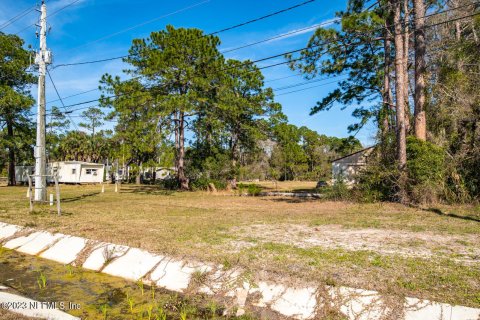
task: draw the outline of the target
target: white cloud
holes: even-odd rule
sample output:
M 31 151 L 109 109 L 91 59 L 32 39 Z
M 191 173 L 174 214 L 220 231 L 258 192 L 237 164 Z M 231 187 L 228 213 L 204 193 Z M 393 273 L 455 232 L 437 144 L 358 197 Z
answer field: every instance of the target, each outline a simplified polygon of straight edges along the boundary
M 287 31 L 284 26 L 281 30 L 277 30 L 273 35 L 267 36 L 266 33 L 257 33 L 259 32 L 243 34 L 240 39 L 236 39 L 235 45 L 230 45 L 227 47 L 223 47 L 220 51 L 228 55 L 229 58 L 241 60 L 249 59 L 254 60 L 258 57 L 262 57 L 262 54 L 268 54 L 262 48 L 266 48 L 266 45 L 271 45 L 274 43 L 300 36 L 314 31 L 319 27 L 326 27 L 335 23 L 339 19 L 333 18 L 324 21 L 310 24 L 306 26 L 300 26 L 297 24 L 295 28 Z M 230 50 L 242 47 L 237 43 L 242 43 L 246 45 L 245 50 L 233 51 Z M 282 46 L 286 45 L 282 42 Z M 269 32 L 270 35 L 273 32 Z

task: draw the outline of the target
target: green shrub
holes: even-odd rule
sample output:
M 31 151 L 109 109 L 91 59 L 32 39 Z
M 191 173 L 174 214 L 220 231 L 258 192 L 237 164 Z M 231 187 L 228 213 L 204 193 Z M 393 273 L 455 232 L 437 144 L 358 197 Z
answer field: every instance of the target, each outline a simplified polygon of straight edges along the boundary
M 323 192 L 325 199 L 338 201 L 343 200 L 350 200 L 352 197 L 352 192 L 347 185 L 341 177 L 336 179 L 335 183 L 331 186 L 325 188 Z
M 357 178 L 358 182 L 354 189 L 354 195 L 357 200 L 363 202 L 395 201 L 397 193 L 397 183 L 399 174 L 398 169 L 395 163 L 389 165 L 385 165 L 376 159 L 372 159 L 368 164 L 366 168 L 360 172 Z
M 261 187 L 255 184 L 250 184 L 248 187 L 248 194 L 252 196 L 257 196 L 261 193 L 262 189 Z
M 417 203 L 423 203 L 434 202 L 441 198 L 445 198 L 446 191 L 445 187 L 446 175 L 445 153 L 443 149 L 429 142 L 422 141 L 414 137 L 409 136 L 407 139 L 407 173 L 408 177 L 407 190 L 410 201 Z M 398 196 L 398 184 L 400 173 L 398 169 L 398 165 L 395 160 L 396 151 L 394 143 L 384 146 L 380 146 L 370 155 L 368 165 L 358 176 L 358 182 L 354 193 L 357 200 L 369 202 L 384 201 L 396 201 Z
M 213 183 L 215 185 L 216 189 L 221 190 L 225 190 L 227 188 L 228 182 L 224 180 L 215 179 L 211 179 L 211 183 Z
M 407 139 L 407 169 L 410 182 L 417 185 L 432 182 L 441 182 L 445 177 L 445 153 L 443 149 L 427 141 L 422 141 L 410 135 Z
M 249 184 L 239 183 L 237 186 L 237 193 L 240 195 L 242 195 L 246 193 L 251 196 L 258 196 L 262 192 L 262 188 L 259 186 L 255 184 Z
M 191 180 L 190 187 L 193 191 L 202 190 L 208 190 L 208 184 L 210 183 L 210 179 L 209 179 L 205 177 L 200 177 L 196 179 L 192 181 Z
M 446 177 L 445 160 L 445 153 L 443 149 L 429 142 L 420 140 L 410 135 L 407 139 L 407 163 L 408 185 L 408 190 L 411 201 L 419 203 L 427 203 L 436 201 L 445 194 L 445 181 Z
M 242 183 L 238 183 L 240 184 L 237 184 L 237 191 L 236 189 L 237 194 L 241 196 L 241 195 L 245 194 L 247 189 L 248 189 L 248 186 Z
M 208 190 L 209 184 L 213 183 L 216 189 L 221 190 L 222 190 L 226 189 L 227 185 L 227 181 L 224 181 L 216 179 L 210 179 L 206 177 L 202 176 L 190 182 L 190 187 L 193 191 L 202 190 Z
M 161 180 L 156 180 L 156 184 L 157 184 L 161 187 L 168 190 L 175 190 L 180 188 L 179 184 L 176 178 L 174 177 L 170 177 L 172 178 L 169 178 Z

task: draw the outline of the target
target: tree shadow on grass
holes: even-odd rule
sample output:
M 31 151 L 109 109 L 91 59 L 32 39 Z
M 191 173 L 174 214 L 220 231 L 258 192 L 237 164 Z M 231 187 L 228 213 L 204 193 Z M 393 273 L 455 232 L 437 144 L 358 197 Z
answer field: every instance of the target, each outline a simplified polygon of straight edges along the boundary
M 308 203 L 317 202 L 321 199 L 310 197 L 280 197 L 276 198 L 270 197 L 272 198 L 265 198 L 261 200 L 265 201 L 269 201 L 283 203 Z
M 465 220 L 470 221 L 480 222 L 480 218 L 468 215 L 460 215 L 453 213 L 449 213 L 445 212 L 438 208 L 429 208 L 425 209 L 421 209 L 430 212 L 432 212 L 440 216 L 450 217 L 453 218 Z
M 297 189 L 292 189 L 292 192 L 297 193 L 318 193 L 318 189 L 314 188 L 295 188 Z
M 171 195 L 177 192 L 174 190 L 163 189 L 163 188 L 157 186 L 147 185 L 142 185 L 140 186 L 122 186 L 120 190 L 120 193 L 132 193 L 136 194 L 157 195 Z
M 86 198 L 92 197 L 100 194 L 100 192 L 92 192 L 94 193 L 90 193 L 77 196 L 74 197 L 64 198 L 61 199 L 61 204 L 62 202 L 66 203 L 70 202 L 74 202 L 82 200 Z
M 58 213 L 56 209 L 45 208 L 37 207 L 36 209 L 35 207 L 33 212 L 30 212 L 30 215 L 42 217 L 53 215 L 57 215 Z M 61 212 L 61 216 L 72 216 L 73 214 L 72 212 L 62 211 Z

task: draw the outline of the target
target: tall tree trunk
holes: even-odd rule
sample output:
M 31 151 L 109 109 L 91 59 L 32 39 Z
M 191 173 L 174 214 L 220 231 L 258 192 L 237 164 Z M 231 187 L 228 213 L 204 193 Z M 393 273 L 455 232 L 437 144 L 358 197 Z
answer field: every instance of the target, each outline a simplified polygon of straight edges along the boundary
M 425 97 L 426 83 L 425 85 L 426 69 L 425 57 L 426 53 L 425 32 L 425 21 L 426 9 L 424 0 L 414 0 L 415 32 L 415 108 L 414 112 L 415 118 L 415 136 L 419 139 L 425 141 L 426 139 L 426 122 L 425 103 L 426 99 Z
M 137 185 L 141 185 L 142 183 L 142 163 L 140 162 L 141 163 L 137 163 L 138 169 L 137 175 L 135 177 L 135 184 Z
M 7 139 L 9 140 L 8 155 L 8 186 L 12 186 L 16 185 L 15 168 L 15 154 L 14 141 L 13 122 L 11 119 L 7 119 Z
M 409 69 L 408 71 L 409 61 L 410 25 L 410 11 L 409 4 L 410 0 L 403 0 L 404 21 L 403 42 L 404 40 L 403 53 L 403 57 L 405 81 L 404 86 L 405 114 L 405 126 L 407 134 L 410 130 L 410 116 L 411 116 L 409 104 Z
M 384 74 L 383 89 L 382 93 L 383 97 L 383 119 L 381 119 L 382 123 L 382 140 L 386 137 L 392 124 L 389 120 L 390 109 L 393 103 L 391 92 L 391 83 L 390 79 L 391 75 L 391 42 L 389 33 L 387 29 L 385 29 L 384 37 L 384 52 L 385 56 L 384 65 Z
M 184 160 L 185 156 L 185 149 L 184 145 L 185 139 L 185 116 L 184 112 L 179 112 L 178 120 L 178 134 L 177 167 L 177 174 L 179 185 L 182 190 L 189 190 L 189 183 L 188 179 L 185 174 Z
M 139 171 L 136 176 L 135 179 L 135 184 L 137 185 L 141 185 L 141 172 Z
M 175 156 L 175 170 L 177 177 L 177 181 L 179 181 L 178 175 L 179 169 L 179 119 L 178 114 L 180 114 L 176 111 L 174 112 L 174 116 L 173 118 L 175 127 L 174 128 L 175 140 L 174 144 Z
M 405 173 L 407 159 L 406 150 L 406 137 L 405 114 L 405 78 L 404 55 L 404 47 L 403 30 L 401 20 L 401 13 L 402 9 L 401 4 L 401 0 L 392 0 L 394 11 L 394 29 L 395 33 L 394 37 L 395 51 L 396 97 L 396 120 L 397 124 L 396 128 L 397 132 L 397 159 L 400 173 L 399 184 L 399 199 L 402 203 L 407 202 L 406 187 L 406 171 Z
M 237 189 L 237 182 L 236 169 L 238 161 L 238 136 L 235 132 L 234 134 L 233 132 L 231 140 L 232 166 L 233 170 L 235 170 L 234 174 L 230 181 L 230 184 L 233 189 Z
M 455 38 L 457 42 L 461 42 L 461 24 L 460 20 L 458 20 L 454 22 L 455 26 Z M 457 61 L 457 68 L 461 71 L 463 72 L 463 63 L 462 59 L 459 58 Z M 451 0 L 451 9 L 455 8 L 459 6 L 459 0 Z M 462 14 L 461 10 L 456 10 L 452 12 L 457 16 L 456 17 L 462 16 Z

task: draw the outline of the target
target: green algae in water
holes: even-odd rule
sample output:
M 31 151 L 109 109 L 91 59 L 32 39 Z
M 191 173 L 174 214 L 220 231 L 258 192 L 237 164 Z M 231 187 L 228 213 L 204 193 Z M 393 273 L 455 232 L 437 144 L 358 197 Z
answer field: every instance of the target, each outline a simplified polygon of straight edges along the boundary
M 82 319 L 209 319 L 219 319 L 234 318 L 222 316 L 224 309 L 220 307 L 211 308 L 212 302 L 207 296 L 200 295 L 191 297 L 187 297 L 172 293 L 159 288 L 146 286 L 144 288 L 136 283 L 130 282 L 123 279 L 96 272 L 70 266 L 66 266 L 44 259 L 23 254 L 0 247 L 0 283 L 10 287 L 22 295 L 41 302 L 54 302 L 63 303 L 63 310 Z M 39 274 L 44 275 L 45 287 L 38 286 Z M 241 319 L 253 319 L 244 315 Z

